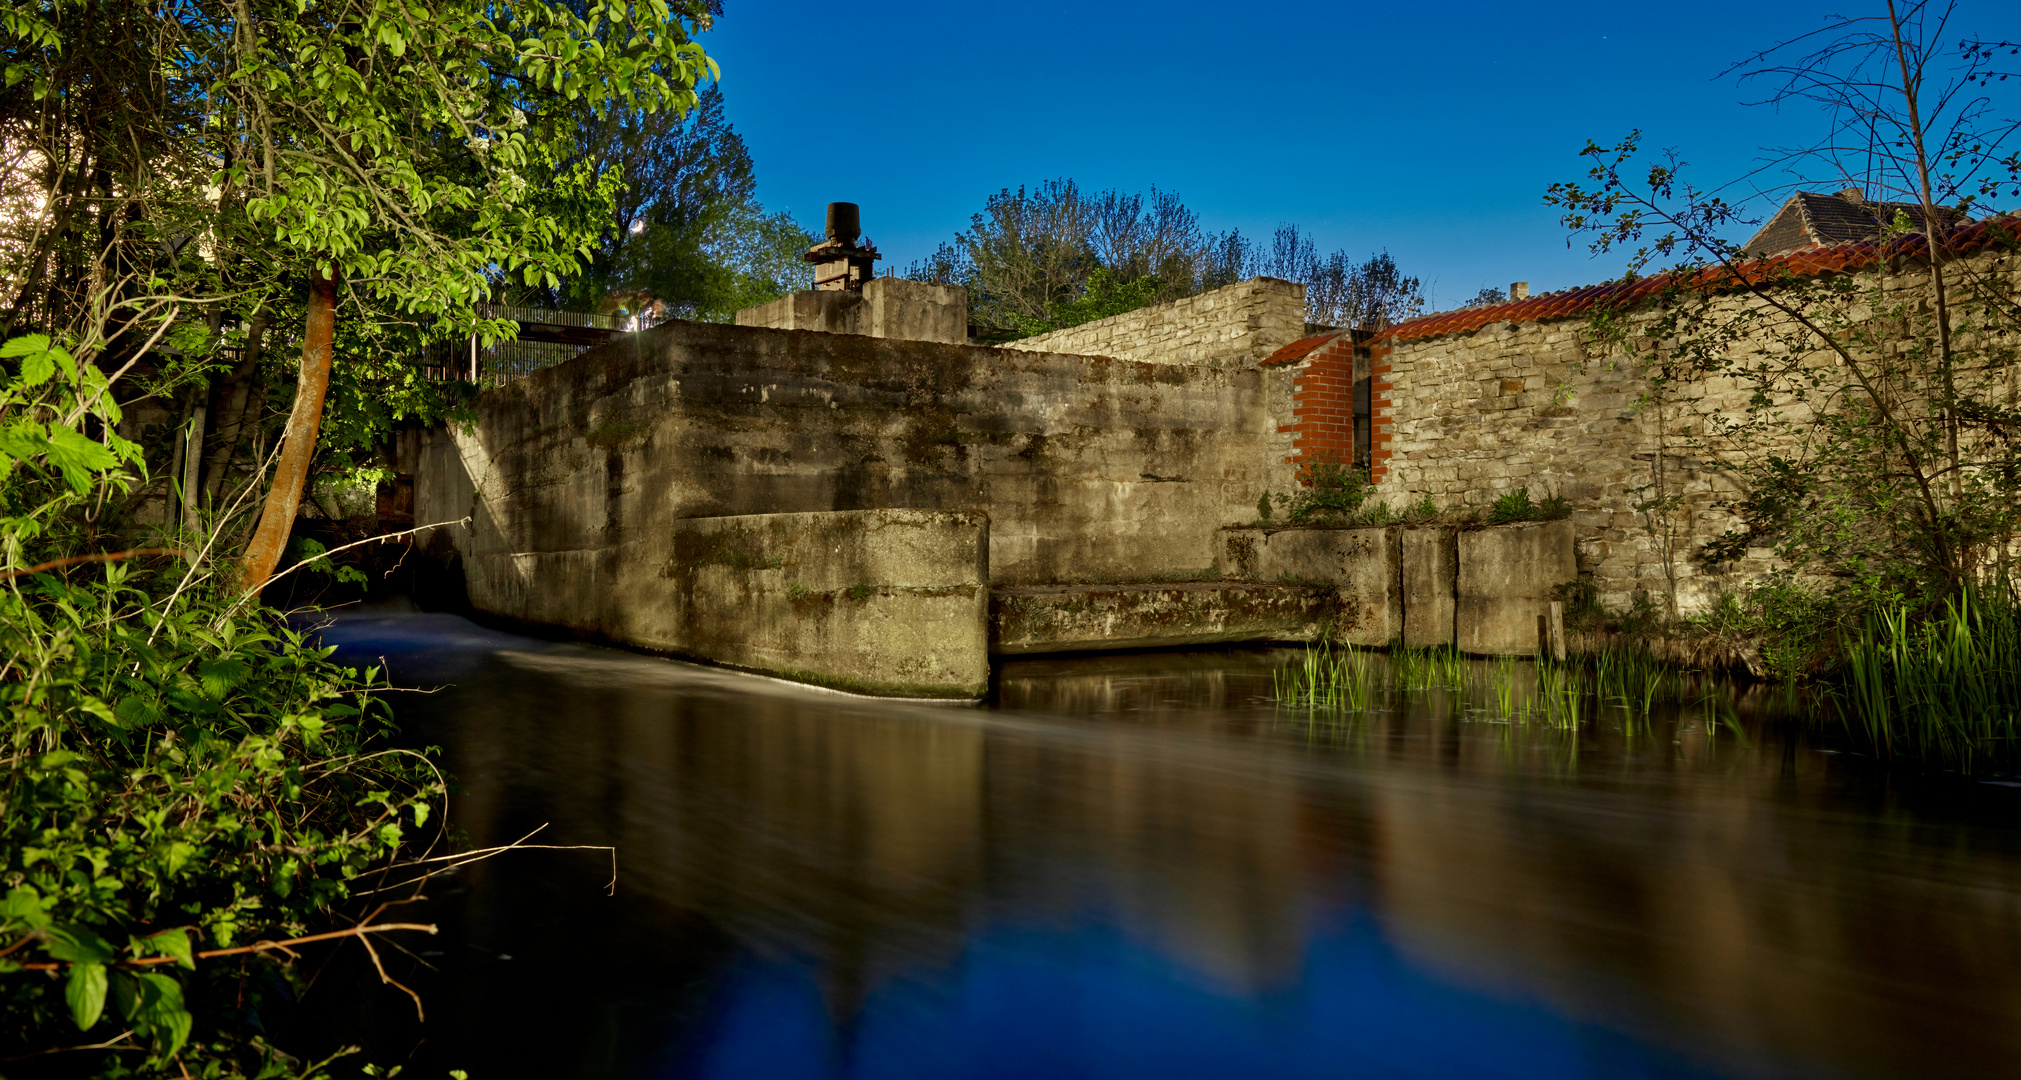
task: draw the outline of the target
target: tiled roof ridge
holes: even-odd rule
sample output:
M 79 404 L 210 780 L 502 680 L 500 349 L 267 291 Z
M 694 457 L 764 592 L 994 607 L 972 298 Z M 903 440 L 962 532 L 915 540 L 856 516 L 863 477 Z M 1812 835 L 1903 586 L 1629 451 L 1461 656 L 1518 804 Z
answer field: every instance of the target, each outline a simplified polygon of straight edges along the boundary
M 1260 362 L 1260 366 L 1276 366 L 1291 363 L 1302 359 L 1319 348 L 1343 335 L 1351 333 L 1350 329 L 1345 328 L 1314 335 L 1308 336 L 1285 345 Z
M 1424 316 L 1391 326 L 1375 335 L 1375 341 L 1403 341 L 1472 331 L 1495 322 L 1531 322 L 1586 313 L 1609 301 L 1636 303 L 1676 285 L 1706 289 L 1730 288 L 1737 284 L 1728 268 L 1717 264 L 1687 273 L 1680 283 L 1676 271 L 1628 281 L 1613 281 L 1566 289 L 1514 301 Z M 1928 243 L 1923 232 L 1905 234 L 1881 243 L 1872 240 L 1801 249 L 1737 262 L 1734 267 L 1742 274 L 1770 277 L 1785 271 L 1803 277 L 1863 269 L 1884 260 L 1927 255 Z M 1975 254 L 2001 242 L 2021 249 L 2021 215 L 2013 211 L 1955 227 L 1943 235 L 1942 245 L 1953 258 Z

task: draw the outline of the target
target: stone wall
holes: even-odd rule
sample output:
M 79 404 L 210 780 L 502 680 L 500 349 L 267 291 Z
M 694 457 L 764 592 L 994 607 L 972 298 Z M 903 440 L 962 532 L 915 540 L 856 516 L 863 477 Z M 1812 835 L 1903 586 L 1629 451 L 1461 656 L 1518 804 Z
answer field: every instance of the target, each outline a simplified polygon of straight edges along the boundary
M 1193 296 L 1009 343 L 1007 349 L 1103 356 L 1165 364 L 1237 368 L 1253 367 L 1279 348 L 1305 336 L 1305 286 L 1273 278 L 1256 278 Z
M 1013 585 L 1190 579 L 1210 571 L 1217 527 L 1253 517 L 1260 493 L 1291 486 L 1290 437 L 1279 433 L 1271 403 L 1288 399 L 1288 377 L 1280 372 L 1197 367 L 810 332 L 671 322 L 481 395 L 474 428 L 430 432 L 418 463 L 416 516 L 423 522 L 475 517 L 471 531 L 442 534 L 465 558 L 466 575 L 507 571 L 510 558 L 538 557 L 560 582 L 683 518 L 895 508 L 987 512 L 992 580 Z
M 1659 394 L 1643 367 L 1587 344 L 1585 313 L 1533 321 L 1494 321 L 1458 332 L 1416 337 L 1409 323 L 1374 343 L 1376 475 L 1382 497 L 1399 508 L 1429 494 L 1441 508 L 1484 508 L 1515 487 L 1527 487 L 1537 500 L 1554 493 L 1571 501 L 1577 534 L 1577 571 L 1595 585 L 1603 602 L 1619 608 L 1643 593 L 1659 603 L 1671 598 L 1682 615 L 1702 610 L 1724 589 L 1757 578 L 1779 565 L 1768 548 L 1750 549 L 1744 558 L 1711 571 L 1695 557 L 1701 545 L 1742 524 L 1729 506 L 1741 493 L 1730 462 L 1779 448 L 1756 437 L 1742 446 L 1716 437 L 1719 418 L 1740 416 L 1753 387 L 1725 377 L 1680 380 Z M 1879 276 L 1861 274 L 1861 287 L 1880 284 L 1894 301 L 1917 302 L 1929 291 L 1927 267 L 1905 262 Z M 1734 358 L 1743 364 L 1790 361 L 1767 333 L 1737 343 Z M 2021 279 L 2010 265 L 1986 257 L 1976 269 Z M 1728 313 L 1759 301 L 1731 295 L 1714 302 Z M 1642 351 L 1665 355 L 1675 342 L 1639 338 Z M 1834 366 L 1831 353 L 1797 357 L 1801 363 Z M 1798 418 L 1808 406 L 1789 401 L 1785 413 Z M 1647 310 L 1630 317 L 1650 326 L 1658 316 Z

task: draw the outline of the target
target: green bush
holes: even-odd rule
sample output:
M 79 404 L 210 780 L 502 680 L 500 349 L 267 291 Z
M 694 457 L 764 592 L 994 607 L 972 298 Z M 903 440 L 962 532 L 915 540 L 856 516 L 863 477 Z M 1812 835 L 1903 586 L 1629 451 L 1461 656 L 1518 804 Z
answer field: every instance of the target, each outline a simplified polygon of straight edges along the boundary
M 445 785 L 425 755 L 385 745 L 390 719 L 377 672 L 341 668 L 257 602 L 219 587 L 203 552 L 103 552 L 92 511 L 133 489 L 139 450 L 115 434 L 120 416 L 102 374 L 42 337 L 0 347 L 0 467 L 0 710 L 4 710 L 0 810 L 0 1060 L 80 1045 L 105 1044 L 65 1062 L 66 1075 L 312 1076 L 319 1072 L 262 1040 L 260 1013 L 288 994 L 296 975 L 290 954 L 258 945 L 338 929 L 341 904 L 358 897 L 365 876 L 411 858 L 410 832 L 430 825 Z
M 1287 521 L 1296 524 L 1345 524 L 1364 504 L 1374 488 L 1364 469 L 1333 462 L 1307 462 L 1300 470 L 1301 487 L 1289 496 L 1281 495 L 1276 497 L 1285 508 Z

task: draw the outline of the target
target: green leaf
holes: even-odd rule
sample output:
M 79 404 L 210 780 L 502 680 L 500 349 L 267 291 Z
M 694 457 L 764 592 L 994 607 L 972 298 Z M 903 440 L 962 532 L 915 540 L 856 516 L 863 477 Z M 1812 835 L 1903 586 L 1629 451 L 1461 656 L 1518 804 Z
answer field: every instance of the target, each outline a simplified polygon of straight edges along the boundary
M 77 963 L 71 969 L 65 992 L 66 1002 L 79 1029 L 88 1031 L 98 1020 L 102 1012 L 108 984 L 106 967 L 100 963 Z
M 155 933 L 139 940 L 144 949 L 155 954 L 174 957 L 179 965 L 186 969 L 194 969 L 193 949 L 186 930 L 181 927 Z M 189 849 L 188 844 L 175 844 L 172 848 Z
M 0 918 L 9 923 L 19 922 L 32 929 L 47 925 L 48 921 L 40 895 L 32 886 L 22 885 L 10 889 L 4 900 L 0 900 Z
M 213 700 L 221 700 L 244 679 L 249 669 L 244 662 L 235 658 L 203 660 L 198 666 L 199 676 L 205 695 Z
M 170 1057 L 180 1050 L 189 1035 L 192 1019 L 186 1008 L 180 983 L 170 976 L 154 972 L 140 972 L 133 976 L 139 988 L 139 1001 L 131 1017 L 138 1029 L 155 1039 L 157 1055 L 164 1058 Z
M 65 924 L 50 926 L 46 933 L 44 950 L 52 959 L 78 964 L 102 964 L 113 959 L 117 951 L 109 942 L 87 928 Z

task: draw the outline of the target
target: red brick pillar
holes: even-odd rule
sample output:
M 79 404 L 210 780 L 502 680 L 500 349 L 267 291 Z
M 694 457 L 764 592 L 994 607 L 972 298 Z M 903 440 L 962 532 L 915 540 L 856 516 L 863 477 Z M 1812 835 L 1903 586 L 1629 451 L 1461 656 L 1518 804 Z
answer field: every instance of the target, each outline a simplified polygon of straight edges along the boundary
M 1342 333 L 1309 353 L 1293 378 L 1293 423 L 1281 429 L 1294 435 L 1295 456 L 1287 460 L 1302 465 L 1319 462 L 1352 463 L 1354 455 L 1354 343 L 1350 334 Z
M 1379 484 L 1388 474 L 1393 442 L 1395 436 L 1390 357 L 1392 341 L 1387 335 L 1368 342 L 1370 379 L 1370 478 Z

